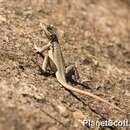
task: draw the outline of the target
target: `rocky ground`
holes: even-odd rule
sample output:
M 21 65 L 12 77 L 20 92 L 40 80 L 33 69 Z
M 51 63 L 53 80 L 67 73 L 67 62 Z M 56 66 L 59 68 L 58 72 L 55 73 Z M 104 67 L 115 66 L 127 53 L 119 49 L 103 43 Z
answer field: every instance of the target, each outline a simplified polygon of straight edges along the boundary
M 130 8 L 130 0 L 76 0 L 30 0 L 0 0 L 0 78 L 0 130 L 129 130 L 129 127 L 93 127 L 83 126 L 81 122 L 83 120 L 92 120 L 96 121 L 109 120 L 123 120 L 125 119 L 130 120 L 130 116 L 122 113 L 114 109 L 109 106 L 94 99 L 67 91 L 57 81 L 52 75 L 47 77 L 41 74 L 37 64 L 37 59 L 34 55 L 34 44 L 41 46 L 46 44 L 47 40 L 39 24 L 41 23 L 52 24 L 56 26 L 58 30 L 61 45 L 66 64 L 66 65 L 73 64 L 77 65 L 81 80 L 88 81 L 88 87 L 85 87 L 77 85 L 75 87 L 91 92 L 109 101 L 114 103 L 125 111 L 130 113 L 130 14 L 129 16 Z

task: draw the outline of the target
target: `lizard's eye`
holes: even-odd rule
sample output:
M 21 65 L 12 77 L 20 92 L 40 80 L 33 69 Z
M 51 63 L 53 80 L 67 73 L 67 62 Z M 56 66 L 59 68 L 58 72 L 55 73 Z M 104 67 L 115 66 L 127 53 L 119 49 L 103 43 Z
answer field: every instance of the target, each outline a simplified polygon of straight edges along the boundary
M 47 28 L 47 30 L 51 32 L 52 30 L 53 32 L 53 27 L 54 29 L 53 25 L 48 25 Z
M 49 25 L 48 24 L 47 29 L 50 33 L 55 33 L 56 29 L 53 25 Z

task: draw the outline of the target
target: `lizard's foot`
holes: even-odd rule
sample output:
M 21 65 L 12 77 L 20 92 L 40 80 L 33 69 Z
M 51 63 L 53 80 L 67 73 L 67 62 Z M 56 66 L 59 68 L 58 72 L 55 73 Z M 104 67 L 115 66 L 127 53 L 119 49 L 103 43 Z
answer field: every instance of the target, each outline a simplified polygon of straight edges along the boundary
M 42 49 L 35 44 L 34 43 L 34 48 L 36 51 L 36 53 L 41 53 L 42 51 Z

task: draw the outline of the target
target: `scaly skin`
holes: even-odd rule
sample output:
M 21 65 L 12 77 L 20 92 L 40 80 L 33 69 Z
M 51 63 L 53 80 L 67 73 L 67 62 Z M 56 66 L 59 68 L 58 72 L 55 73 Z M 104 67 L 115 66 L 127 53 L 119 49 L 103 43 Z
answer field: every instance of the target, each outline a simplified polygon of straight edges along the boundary
M 66 77 L 65 74 L 65 65 L 61 49 L 56 33 L 54 30 L 54 27 L 50 25 L 46 27 L 44 27 L 44 31 L 47 37 L 50 41 L 50 45 L 51 44 L 48 48 L 49 48 L 48 55 L 49 53 L 49 58 L 53 61 L 57 69 L 56 73 L 56 77 L 59 83 L 63 85 L 66 89 L 73 91 L 80 94 L 89 96 L 95 99 L 105 103 L 114 108 L 124 113 L 125 113 L 122 109 L 115 105 L 100 97 L 93 94 L 89 92 L 88 92 L 75 88 L 67 83 Z

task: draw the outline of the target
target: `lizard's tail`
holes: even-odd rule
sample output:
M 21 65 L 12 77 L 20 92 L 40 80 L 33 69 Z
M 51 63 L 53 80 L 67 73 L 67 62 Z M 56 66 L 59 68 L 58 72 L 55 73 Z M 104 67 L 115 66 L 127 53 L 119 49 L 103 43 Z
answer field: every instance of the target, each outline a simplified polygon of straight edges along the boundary
M 67 89 L 73 91 L 80 94 L 86 95 L 98 100 L 107 104 L 110 106 L 111 106 L 116 109 L 126 114 L 126 112 L 125 112 L 120 108 L 112 103 L 111 103 L 104 99 L 89 92 L 85 91 L 75 88 L 72 86 L 66 83 L 63 83 L 59 82 Z

